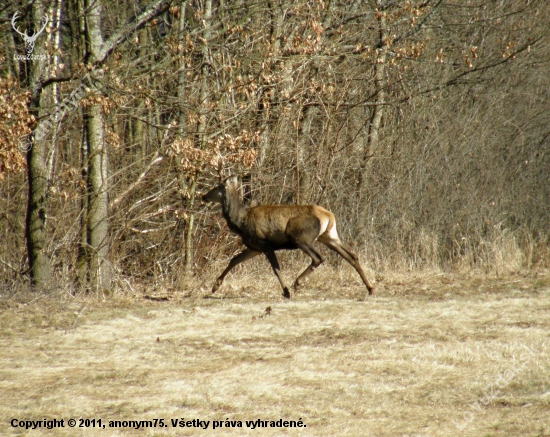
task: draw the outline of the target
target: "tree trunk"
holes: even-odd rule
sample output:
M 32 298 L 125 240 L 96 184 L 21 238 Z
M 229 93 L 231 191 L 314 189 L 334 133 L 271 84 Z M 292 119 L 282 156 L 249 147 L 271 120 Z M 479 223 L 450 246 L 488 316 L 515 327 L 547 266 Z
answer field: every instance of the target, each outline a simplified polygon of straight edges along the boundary
M 100 106 L 93 105 L 86 111 L 85 126 L 88 160 L 88 201 L 87 230 L 89 254 L 89 278 L 92 291 L 109 291 L 111 287 L 111 273 L 108 259 L 109 245 L 108 200 L 108 160 L 107 149 L 104 139 L 104 121 Z
M 46 222 L 46 213 L 49 183 L 49 175 L 47 162 L 48 146 L 44 136 L 48 129 L 43 123 L 39 123 L 31 138 L 31 142 L 27 155 L 29 187 L 26 223 L 26 239 L 32 289 L 38 291 L 48 290 L 51 286 L 51 270 L 50 261 L 47 251 L 47 238 L 45 230 Z M 31 113 L 37 120 L 42 115 L 41 104 L 43 74 L 47 71 L 46 62 L 38 56 L 33 60 L 29 60 L 29 86 L 31 90 L 31 97 L 30 101 Z M 32 20 L 35 29 L 39 29 L 40 23 L 45 14 L 45 10 L 41 2 L 34 2 L 32 6 Z M 38 37 L 35 43 L 34 55 L 44 54 L 44 38 Z
M 186 123 L 185 114 L 183 103 L 185 100 L 186 68 L 184 56 L 182 52 L 179 65 L 178 86 L 178 101 L 181 109 L 179 113 L 178 134 L 182 137 L 185 133 L 185 127 Z M 187 0 L 182 0 L 180 7 L 180 13 L 177 39 L 184 41 L 185 23 L 185 17 Z
M 311 202 L 311 167 L 308 166 L 308 150 L 311 150 L 310 142 L 312 130 L 311 128 L 316 114 L 316 108 L 312 105 L 307 107 L 302 111 L 304 112 L 303 119 L 301 122 L 301 127 L 297 141 L 297 162 L 298 190 L 296 196 L 296 204 L 306 204 Z
M 201 87 L 199 97 L 201 107 L 197 129 L 197 140 L 201 149 L 205 147 L 206 137 L 207 114 L 210 110 L 209 101 L 208 77 L 210 73 L 209 50 L 208 44 L 211 36 L 212 0 L 206 0 L 204 8 L 204 17 L 205 27 L 203 33 L 204 41 L 202 51 L 203 62 L 201 72 Z M 195 174 L 192 179 L 188 181 L 189 207 L 190 212 L 185 237 L 185 256 L 184 269 L 186 276 L 192 272 L 193 260 L 194 213 L 192 210 L 194 206 L 196 191 L 196 181 L 199 174 Z
M 382 14 L 378 21 L 379 30 L 378 55 L 374 65 L 375 73 L 375 102 L 368 127 L 368 134 L 364 151 L 361 180 L 361 192 L 366 191 L 371 162 L 371 158 L 377 154 L 379 143 L 379 133 L 384 111 L 385 90 L 386 58 L 386 51 L 387 25 L 386 20 Z M 379 9 L 382 5 L 381 0 L 377 0 L 376 4 Z
M 109 292 L 111 287 L 111 273 L 108 259 L 109 247 L 108 198 L 108 162 L 107 149 L 104 138 L 104 121 L 101 105 L 91 105 L 84 110 L 84 127 L 88 161 L 87 162 L 87 221 L 87 235 L 88 273 L 91 290 L 97 292 Z M 102 0 L 85 0 L 86 48 L 86 61 L 91 64 L 102 57 L 102 51 L 104 43 L 100 26 L 102 10 Z
M 81 164 L 81 175 L 82 179 L 85 183 L 86 188 L 82 190 L 81 197 L 80 231 L 76 270 L 78 285 L 84 288 L 88 287 L 88 261 L 89 257 L 88 252 L 88 233 L 87 229 L 88 217 L 88 195 L 87 191 L 88 171 L 88 151 L 86 139 L 84 135 L 81 140 L 80 154 Z
M 376 90 L 375 100 L 368 127 L 368 133 L 362 159 L 361 172 L 359 176 L 359 197 L 361 206 L 359 220 L 363 235 L 368 231 L 366 224 L 368 212 L 365 206 L 367 202 L 368 185 L 369 177 L 372 171 L 372 158 L 379 154 L 379 134 L 384 112 L 384 103 L 386 96 L 385 90 L 386 82 L 385 78 L 386 74 L 386 68 L 387 22 L 383 15 L 379 16 L 378 23 L 379 41 L 377 47 L 378 55 L 374 66 L 375 92 Z M 376 0 L 376 7 L 382 8 L 382 0 Z

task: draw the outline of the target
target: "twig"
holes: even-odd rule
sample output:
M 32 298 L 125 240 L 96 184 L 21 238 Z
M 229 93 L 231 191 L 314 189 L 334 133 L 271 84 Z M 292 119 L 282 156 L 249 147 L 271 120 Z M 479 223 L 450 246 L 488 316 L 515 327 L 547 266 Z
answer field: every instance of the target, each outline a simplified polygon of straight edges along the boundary
M 127 195 L 137 187 L 143 180 L 154 165 L 162 161 L 164 158 L 160 156 L 156 153 L 154 158 L 149 164 L 146 169 L 142 172 L 136 181 L 129 185 L 129 187 L 115 199 L 109 203 L 109 208 L 112 210 L 117 208 L 121 202 L 125 199 Z

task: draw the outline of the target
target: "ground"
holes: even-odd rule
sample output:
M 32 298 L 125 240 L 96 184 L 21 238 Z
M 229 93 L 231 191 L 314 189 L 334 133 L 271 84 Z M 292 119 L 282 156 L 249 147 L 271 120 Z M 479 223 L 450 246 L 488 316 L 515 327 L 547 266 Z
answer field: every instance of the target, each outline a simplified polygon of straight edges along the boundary
M 163 436 L 237 435 L 296 436 L 550 436 L 550 275 L 544 272 L 501 276 L 437 274 L 378 281 L 375 295 L 365 299 L 364 288 L 350 270 L 326 280 L 320 275 L 289 301 L 283 299 L 274 279 L 259 279 L 247 287 L 226 284 L 214 298 L 204 299 L 205 291 L 141 296 L 116 296 L 108 298 L 57 296 L 11 296 L 0 301 L 0 435 L 110 436 L 117 435 Z M 64 419 L 65 428 L 28 430 L 11 426 L 11 420 Z M 109 421 L 139 421 L 164 419 L 165 427 L 135 429 L 138 425 L 127 423 L 111 429 Z M 208 428 L 172 427 L 171 419 L 209 421 Z M 102 419 L 102 427 L 79 428 L 79 419 Z M 280 419 L 302 425 L 272 427 Z M 77 428 L 68 428 L 69 418 L 77 419 Z M 254 429 L 247 421 L 266 420 Z

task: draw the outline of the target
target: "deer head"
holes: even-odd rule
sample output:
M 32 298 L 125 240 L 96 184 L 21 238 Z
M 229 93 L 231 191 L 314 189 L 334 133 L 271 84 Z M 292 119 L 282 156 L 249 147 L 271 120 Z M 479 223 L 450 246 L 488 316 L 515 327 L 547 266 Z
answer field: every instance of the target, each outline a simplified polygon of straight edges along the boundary
M 204 195 L 203 194 L 202 200 L 205 202 L 219 203 L 223 203 L 224 199 L 227 197 L 227 193 L 236 193 L 238 189 L 238 177 L 233 175 L 223 180 L 220 180 L 217 186 L 216 186 Z
M 204 195 L 202 197 L 202 201 L 205 202 L 219 203 L 223 204 L 228 195 L 233 198 L 238 194 L 238 177 L 234 175 L 229 176 L 224 178 L 223 173 L 224 163 L 222 157 L 219 157 L 215 168 L 218 178 L 218 184 L 212 189 Z

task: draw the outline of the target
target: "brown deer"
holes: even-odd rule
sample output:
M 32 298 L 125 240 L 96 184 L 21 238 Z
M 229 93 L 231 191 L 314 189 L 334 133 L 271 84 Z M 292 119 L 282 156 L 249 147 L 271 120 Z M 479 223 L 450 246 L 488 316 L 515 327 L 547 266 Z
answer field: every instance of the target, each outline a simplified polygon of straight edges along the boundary
M 230 176 L 224 180 L 220 180 L 219 184 L 202 197 L 202 201 L 221 203 L 223 215 L 230 229 L 241 237 L 243 243 L 247 248 L 233 258 L 213 286 L 212 293 L 219 289 L 226 275 L 237 265 L 262 253 L 266 256 L 282 287 L 284 298 L 290 298 L 290 292 L 281 275 L 280 267 L 274 251 L 285 249 L 300 249 L 312 258 L 312 263 L 299 275 L 294 284 L 295 291 L 306 277 L 325 260 L 313 246 L 314 241 L 319 241 L 337 253 L 353 266 L 360 276 L 370 295 L 374 291 L 367 279 L 356 254 L 340 240 L 336 227 L 335 217 L 331 212 L 317 205 L 267 205 L 248 207 L 243 204 L 238 187 L 238 180 L 236 176 Z

